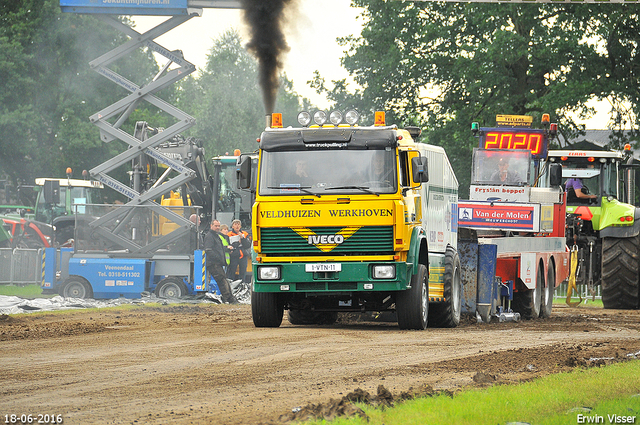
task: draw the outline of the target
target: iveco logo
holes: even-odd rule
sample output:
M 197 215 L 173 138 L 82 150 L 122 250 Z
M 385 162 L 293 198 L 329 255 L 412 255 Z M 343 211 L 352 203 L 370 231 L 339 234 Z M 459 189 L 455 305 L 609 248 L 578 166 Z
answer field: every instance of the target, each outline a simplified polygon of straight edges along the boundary
M 323 244 L 342 244 L 344 241 L 344 236 L 339 234 L 335 235 L 312 235 L 308 236 L 308 244 L 312 245 Z
M 360 227 L 346 227 L 341 229 L 335 234 L 323 235 L 319 235 L 309 228 L 292 228 L 298 235 L 307 240 L 308 244 L 314 246 L 321 251 L 326 253 L 331 251 L 342 244 L 357 232 Z M 331 230 L 324 229 L 324 231 L 333 231 L 333 229 Z

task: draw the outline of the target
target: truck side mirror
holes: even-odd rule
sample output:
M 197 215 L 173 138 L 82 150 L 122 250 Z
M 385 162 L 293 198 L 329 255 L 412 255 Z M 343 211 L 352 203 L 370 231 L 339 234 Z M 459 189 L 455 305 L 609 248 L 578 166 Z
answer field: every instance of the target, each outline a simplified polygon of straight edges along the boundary
M 236 167 L 236 175 L 239 189 L 249 189 L 251 185 L 251 158 L 248 156 L 239 156 Z
M 412 179 L 414 183 L 421 183 L 428 182 L 429 180 L 427 162 L 427 157 L 414 157 L 411 162 L 412 166 Z
M 562 182 L 562 164 L 552 163 L 549 167 L 549 177 L 550 187 L 560 186 Z

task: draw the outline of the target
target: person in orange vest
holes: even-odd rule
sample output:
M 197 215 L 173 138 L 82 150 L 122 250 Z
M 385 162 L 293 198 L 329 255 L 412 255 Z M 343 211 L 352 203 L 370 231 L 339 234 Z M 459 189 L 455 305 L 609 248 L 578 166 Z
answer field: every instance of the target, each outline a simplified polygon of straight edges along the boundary
M 246 273 L 247 265 L 250 255 L 251 241 L 248 233 L 242 229 L 242 225 L 241 220 L 237 219 L 232 221 L 231 229 L 228 234 L 231 244 L 235 249 L 230 254 L 230 263 L 227 272 L 227 278 L 233 281 L 239 279 L 244 281 Z

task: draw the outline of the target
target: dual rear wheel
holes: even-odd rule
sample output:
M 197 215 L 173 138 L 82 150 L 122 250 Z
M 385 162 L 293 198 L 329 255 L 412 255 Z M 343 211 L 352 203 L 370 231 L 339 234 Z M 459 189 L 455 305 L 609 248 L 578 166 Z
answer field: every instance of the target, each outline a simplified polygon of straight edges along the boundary
M 540 262 L 536 275 L 536 284 L 534 289 L 519 291 L 514 293 L 512 306 L 513 310 L 519 313 L 523 319 L 546 318 L 550 316 L 552 311 L 553 299 L 555 287 L 555 267 L 553 262 L 549 262 L 546 277 L 544 273 L 544 266 Z

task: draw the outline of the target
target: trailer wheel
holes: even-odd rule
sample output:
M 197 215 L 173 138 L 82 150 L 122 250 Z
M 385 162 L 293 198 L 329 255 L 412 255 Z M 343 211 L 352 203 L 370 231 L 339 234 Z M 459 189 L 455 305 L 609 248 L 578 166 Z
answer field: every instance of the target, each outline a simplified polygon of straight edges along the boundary
M 461 311 L 461 304 L 462 282 L 460 272 L 460 261 L 458 253 L 453 247 L 448 246 L 445 255 L 444 288 L 443 294 L 446 302 L 440 303 L 434 303 L 430 304 L 428 322 L 430 327 L 437 327 L 450 328 L 457 327 L 460 321 Z
M 640 260 L 640 235 L 630 238 L 604 238 L 602 242 L 602 279 L 601 284 L 603 307 L 609 309 L 635 309 L 639 307 L 639 288 Z
M 425 265 L 419 264 L 417 273 L 411 278 L 411 289 L 396 292 L 396 308 L 398 319 L 398 324 L 401 329 L 412 329 L 423 330 L 427 327 L 428 319 L 428 309 L 429 305 L 428 298 L 428 272 Z
M 79 298 L 84 299 L 93 297 L 93 291 L 91 286 L 89 282 L 85 279 L 79 276 L 70 276 L 65 282 L 61 288 L 60 295 L 66 298 Z
M 258 327 L 279 327 L 282 322 L 284 311 L 284 307 L 277 293 L 256 292 L 252 292 L 251 297 L 252 318 L 255 326 Z
M 542 291 L 544 287 L 544 270 L 541 263 L 538 267 L 538 271 L 536 274 L 536 285 L 534 289 L 515 292 L 513 296 L 513 310 L 519 313 L 523 319 L 527 320 L 536 318 L 540 316 L 542 297 Z
M 541 318 L 547 318 L 551 316 L 552 310 L 555 287 L 555 266 L 551 261 L 548 266 L 548 270 L 546 280 L 546 286 L 542 294 L 542 299 L 540 315 Z
M 334 324 L 337 320 L 338 316 L 338 312 L 315 312 L 308 310 L 288 310 L 288 321 L 294 325 L 313 325 L 317 324 L 324 325 L 329 325 Z
M 178 277 L 168 277 L 161 280 L 156 287 L 155 292 L 156 296 L 160 298 L 180 298 L 187 295 L 188 291 L 186 286 L 182 278 Z

